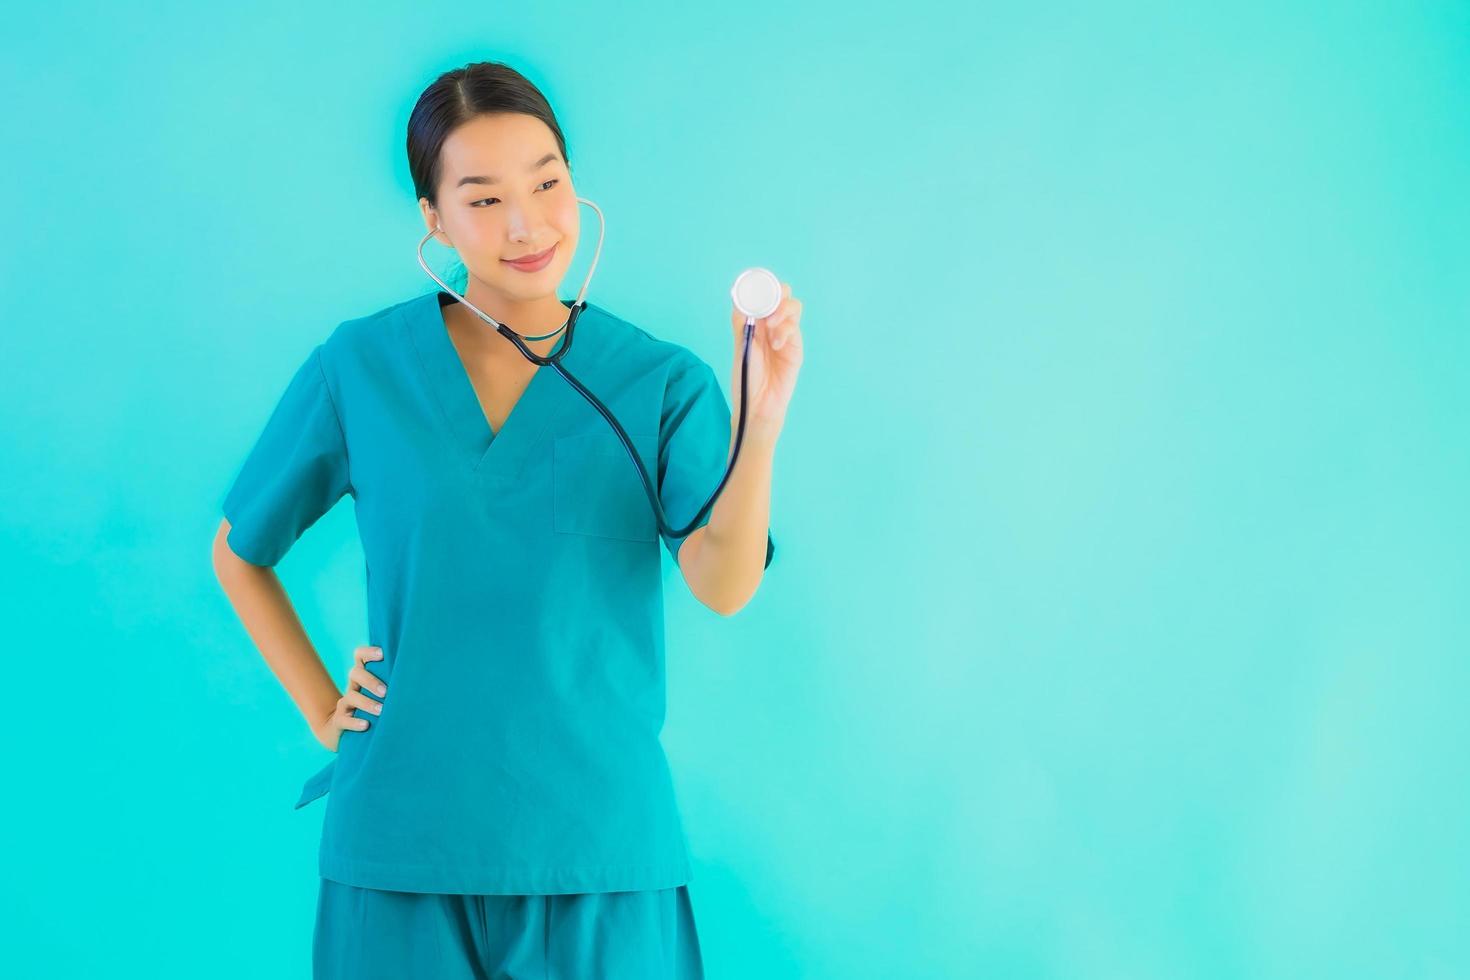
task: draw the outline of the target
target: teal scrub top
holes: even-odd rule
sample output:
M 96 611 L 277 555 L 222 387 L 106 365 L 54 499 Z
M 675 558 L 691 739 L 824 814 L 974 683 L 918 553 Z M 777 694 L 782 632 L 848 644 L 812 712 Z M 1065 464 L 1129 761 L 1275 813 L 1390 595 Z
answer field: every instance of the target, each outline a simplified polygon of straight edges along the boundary
M 499 431 L 492 433 L 440 312 L 454 297 L 437 290 L 338 325 L 295 372 L 222 502 L 231 550 L 250 563 L 270 567 L 343 495 L 352 495 L 365 562 L 369 645 L 381 647 L 384 657 L 365 666 L 388 685 L 380 716 L 353 709 L 370 727 L 342 732 L 334 758 L 305 783 L 297 808 L 329 792 L 318 857 L 321 877 L 370 889 L 467 894 L 556 894 L 669 888 L 691 880 L 690 858 L 660 733 L 666 713 L 661 542 L 675 560 L 683 540 L 662 536 L 628 453 L 602 415 L 549 366 L 538 369 Z M 670 524 L 686 524 L 721 481 L 728 457 L 731 411 L 712 368 L 691 352 L 588 303 L 562 364 L 619 418 L 657 486 Z M 768 531 L 766 566 L 775 553 Z

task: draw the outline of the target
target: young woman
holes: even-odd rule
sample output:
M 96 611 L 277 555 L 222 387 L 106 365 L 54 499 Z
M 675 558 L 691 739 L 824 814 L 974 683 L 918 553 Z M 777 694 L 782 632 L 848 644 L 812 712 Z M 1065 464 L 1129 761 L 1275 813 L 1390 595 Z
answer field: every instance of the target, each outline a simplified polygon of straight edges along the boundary
M 689 892 L 690 859 L 660 735 L 665 707 L 660 541 L 699 601 L 727 616 L 750 599 L 775 551 L 768 522 L 772 457 L 802 360 L 801 304 L 784 284 L 780 308 L 757 323 L 749 355 L 747 421 L 739 458 L 721 495 L 700 526 L 681 539 L 660 534 L 632 460 L 605 419 L 553 370 L 540 368 L 450 294 L 438 289 L 338 325 L 297 369 L 223 501 L 215 570 L 249 633 L 333 759 L 306 783 L 297 807 L 329 792 L 319 855 L 320 889 L 314 939 L 315 977 L 434 977 L 685 978 L 703 975 Z M 464 298 L 520 334 L 538 356 L 559 349 L 570 307 L 556 292 L 580 241 L 580 214 L 563 133 L 540 90 L 504 64 L 478 63 L 443 74 L 420 97 L 408 123 L 407 154 L 426 230 L 457 252 L 468 273 Z M 744 315 L 733 309 L 732 411 L 711 368 L 697 356 L 589 302 L 562 364 L 618 417 L 656 483 L 669 523 L 682 529 L 724 476 L 737 421 Z M 366 562 L 369 631 L 341 693 L 304 633 L 272 569 L 305 530 L 344 495 L 352 495 Z

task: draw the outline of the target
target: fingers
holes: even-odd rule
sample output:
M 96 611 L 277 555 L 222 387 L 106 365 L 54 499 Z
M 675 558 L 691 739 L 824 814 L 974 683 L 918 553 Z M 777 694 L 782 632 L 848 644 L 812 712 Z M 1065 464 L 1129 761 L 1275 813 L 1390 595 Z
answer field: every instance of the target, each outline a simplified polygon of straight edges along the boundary
M 779 350 L 798 333 L 802 302 L 791 295 L 791 285 L 783 282 L 782 287 L 783 298 L 771 315 L 758 321 L 759 329 L 772 350 Z
M 366 669 L 361 663 L 357 663 L 349 670 L 349 690 L 369 690 L 381 697 L 386 694 L 386 686 L 379 678 Z
M 773 349 L 780 349 L 799 331 L 799 323 L 802 307 L 802 301 L 788 296 L 765 323 L 765 331 Z
M 381 714 L 382 703 L 359 691 L 351 691 L 343 695 L 343 700 L 347 702 L 354 708 L 360 708 L 376 715 Z
M 338 727 L 344 730 L 366 730 L 369 726 L 368 719 L 355 717 L 352 713 L 354 707 L 346 695 L 338 701 L 336 712 L 333 717 L 333 723 Z
M 356 663 L 361 664 L 367 660 L 380 660 L 384 657 L 381 648 L 376 646 L 365 645 L 354 648 L 354 659 Z
M 353 655 L 354 661 L 348 676 L 348 690 L 339 700 L 334 719 L 341 729 L 364 730 L 369 727 L 368 719 L 357 717 L 352 713 L 354 709 L 361 709 L 376 715 L 381 713 L 382 703 L 363 692 L 370 691 L 381 697 L 386 694 L 386 684 L 365 666 L 369 661 L 379 661 L 383 659 L 383 653 L 380 647 L 369 645 L 354 647 Z
M 380 660 L 384 657 L 381 648 L 374 646 L 365 645 L 354 648 L 353 652 L 354 660 L 353 666 L 349 671 L 349 691 L 362 687 L 382 693 L 379 689 L 382 682 L 365 667 L 366 662 Z
M 802 301 L 792 296 L 792 286 L 788 283 L 781 283 L 782 299 L 775 310 L 768 317 L 755 319 L 756 337 L 765 339 L 772 349 L 780 349 L 794 339 L 799 339 L 799 325 L 802 308 Z M 732 324 L 738 349 L 743 338 L 745 315 L 732 305 Z

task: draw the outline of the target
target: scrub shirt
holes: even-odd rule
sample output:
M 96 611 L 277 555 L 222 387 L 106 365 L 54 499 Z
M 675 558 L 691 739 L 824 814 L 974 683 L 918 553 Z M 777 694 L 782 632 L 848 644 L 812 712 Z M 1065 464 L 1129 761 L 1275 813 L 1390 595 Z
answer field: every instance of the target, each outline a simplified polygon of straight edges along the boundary
M 271 567 L 342 495 L 352 495 L 366 566 L 368 645 L 381 647 L 384 657 L 365 666 L 388 686 L 379 716 L 355 707 L 367 730 L 343 730 L 334 759 L 305 782 L 297 808 L 329 792 L 319 851 L 320 876 L 361 888 L 457 894 L 553 894 L 668 889 L 691 880 L 690 858 L 660 733 L 666 713 L 661 545 L 675 561 L 683 540 L 661 535 L 628 452 L 601 414 L 551 368 L 538 369 L 499 431 L 491 431 L 440 311 L 455 298 L 437 290 L 338 325 L 295 372 L 222 502 L 231 550 L 250 563 Z M 588 303 L 562 364 L 617 416 L 655 482 L 670 524 L 687 523 L 723 477 L 731 439 L 731 412 L 712 368 L 691 352 Z M 766 566 L 775 553 L 768 531 Z

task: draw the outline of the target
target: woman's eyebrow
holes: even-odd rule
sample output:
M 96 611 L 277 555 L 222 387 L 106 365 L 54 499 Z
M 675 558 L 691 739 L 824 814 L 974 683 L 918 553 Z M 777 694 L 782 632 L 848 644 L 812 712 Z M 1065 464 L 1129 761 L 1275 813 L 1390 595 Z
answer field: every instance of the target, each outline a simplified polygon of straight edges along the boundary
M 456 189 L 466 184 L 478 184 L 487 185 L 499 183 L 499 178 L 495 176 L 464 176 L 455 185 Z M 527 169 L 527 173 L 534 172 L 553 160 L 558 159 L 558 154 L 554 151 L 547 154 L 534 163 Z

